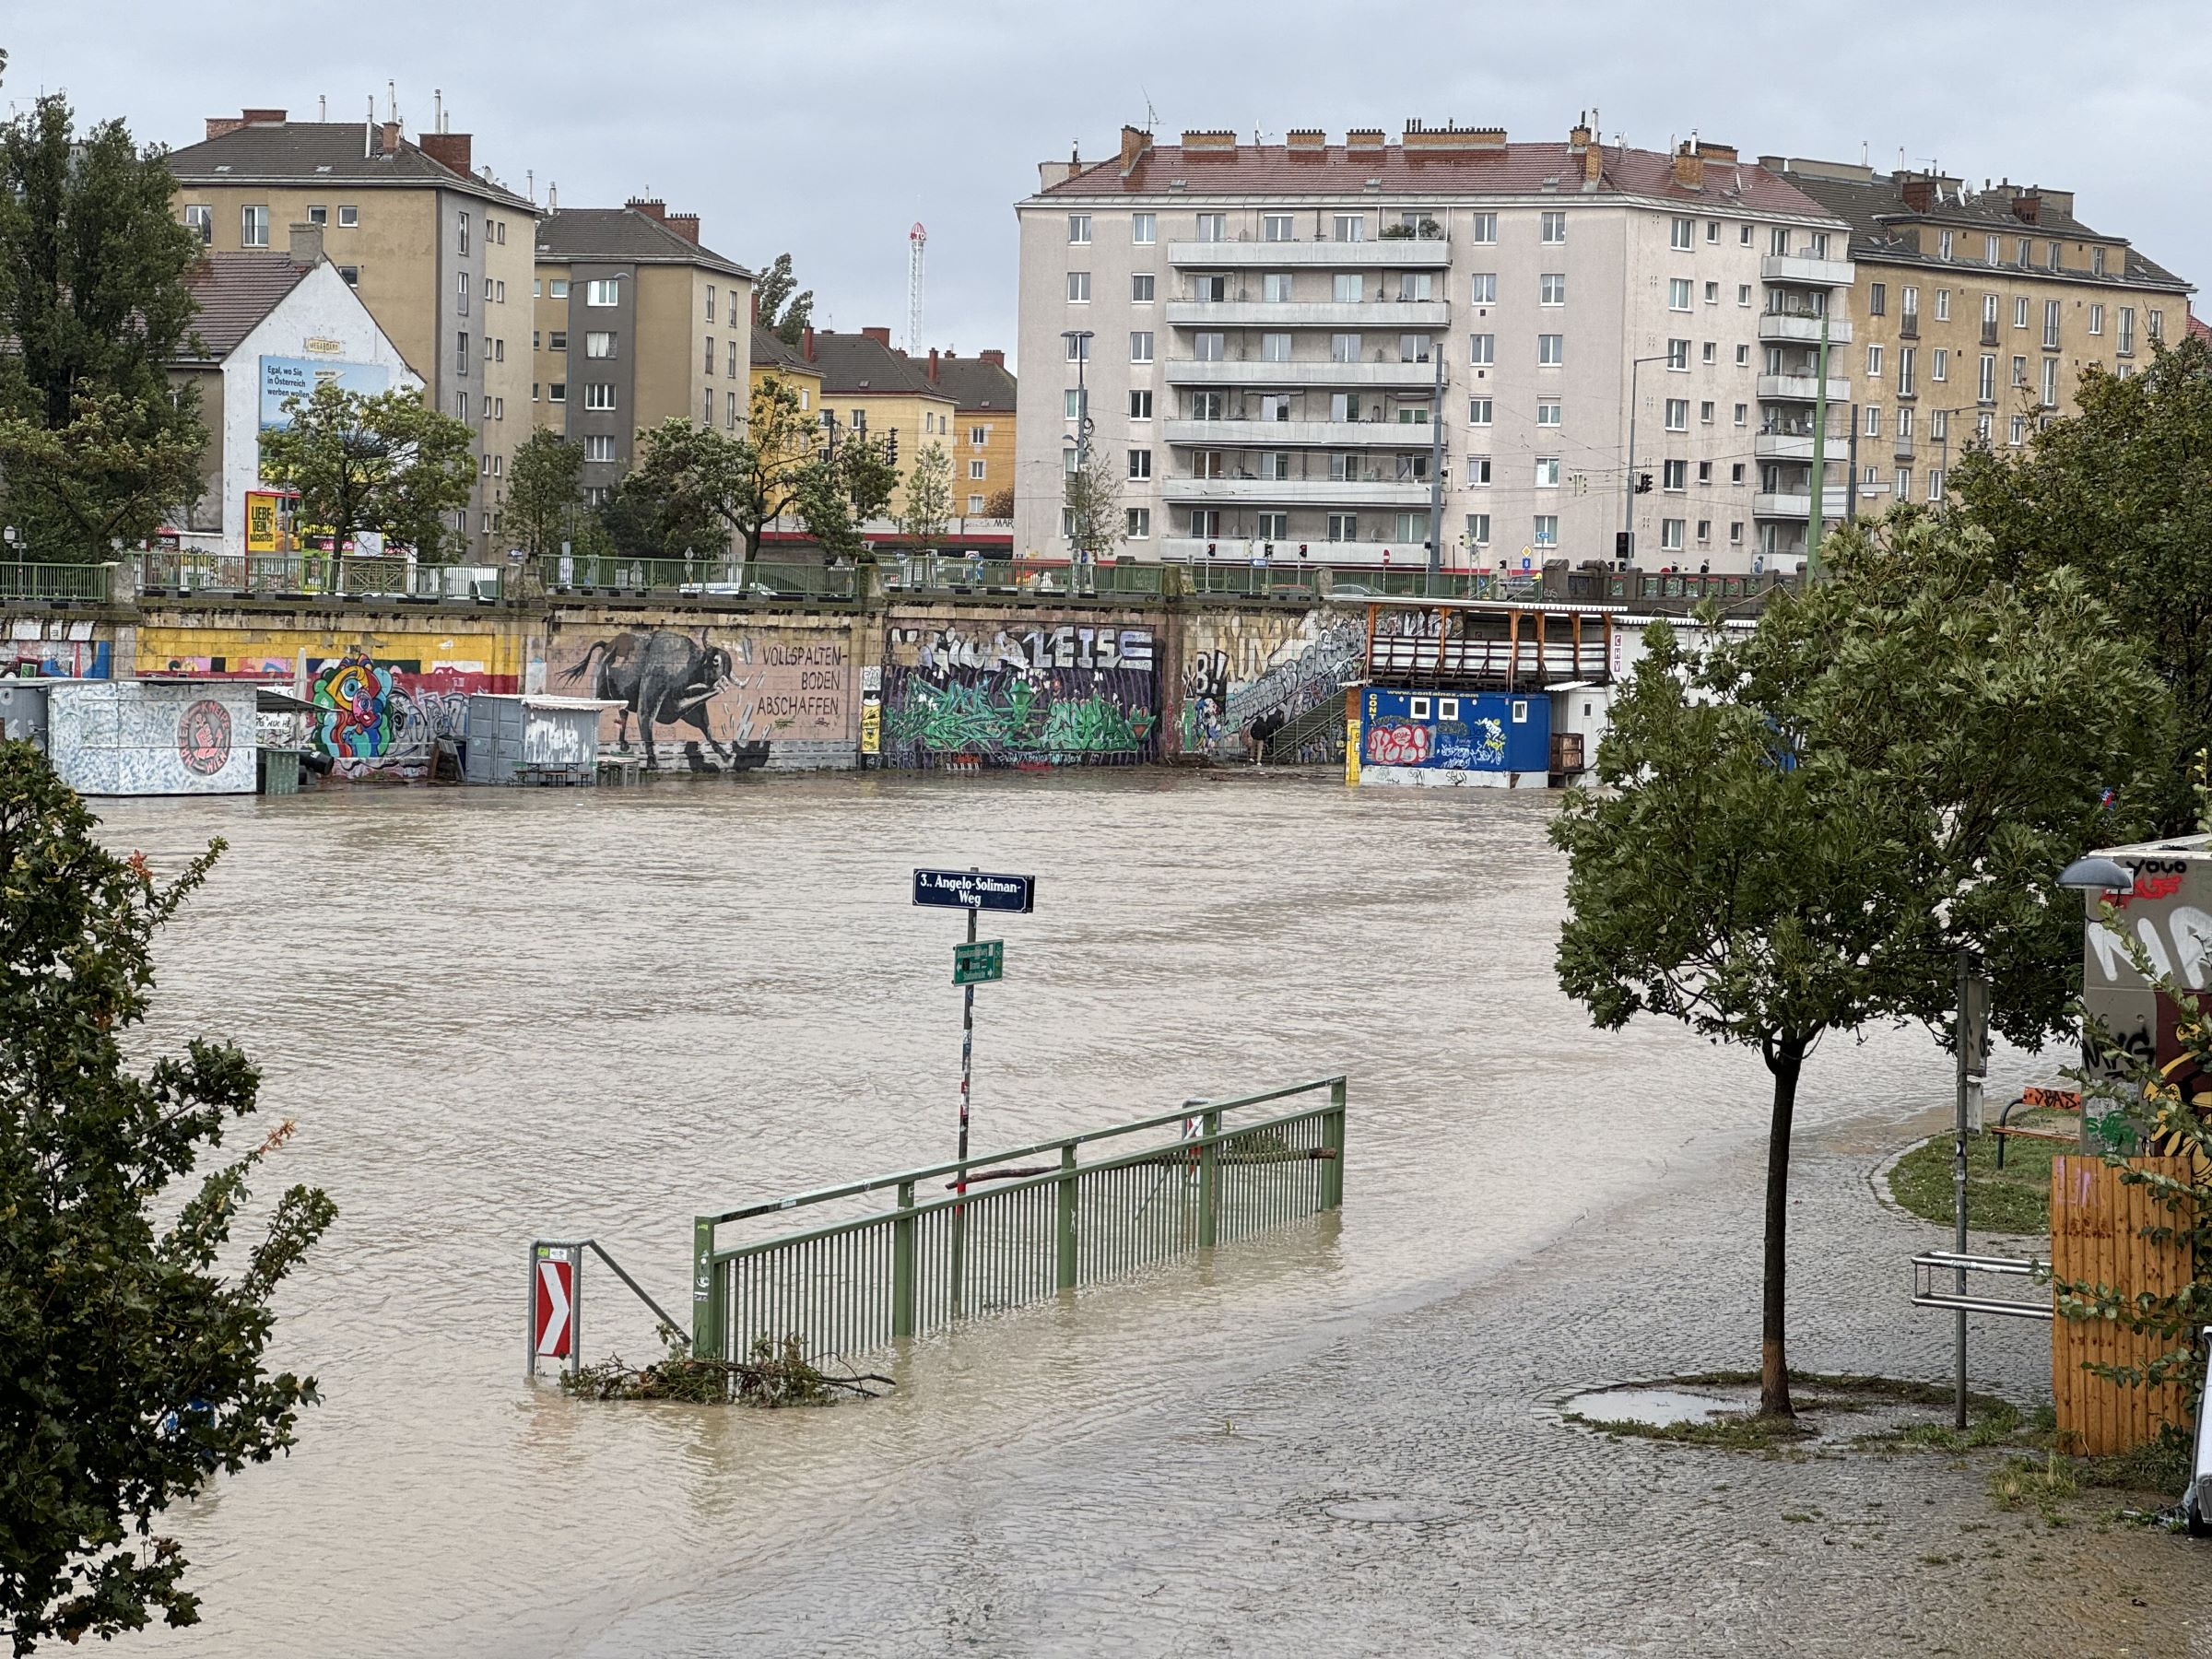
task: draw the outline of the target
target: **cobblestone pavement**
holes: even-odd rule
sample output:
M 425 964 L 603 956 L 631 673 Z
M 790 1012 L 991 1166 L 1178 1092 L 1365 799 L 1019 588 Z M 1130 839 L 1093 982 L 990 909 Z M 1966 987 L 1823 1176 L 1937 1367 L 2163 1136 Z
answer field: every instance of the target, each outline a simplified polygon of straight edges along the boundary
M 1548 1418 L 1545 1406 L 1584 1383 L 1748 1365 L 1755 1358 L 1760 1147 L 1749 1138 L 1620 1212 L 1587 1218 L 1571 1234 L 1461 1294 L 1338 1336 L 1321 1331 L 1304 1359 L 1121 1422 L 1075 1425 L 1050 1459 L 1027 1447 L 934 1473 L 850 1523 L 618 1622 L 594 1653 L 1362 1653 L 1594 1656 L 1669 1654 L 2065 1656 L 2212 1654 L 2212 1576 L 2203 1545 L 2126 1524 L 2047 1524 L 1992 1508 L 1985 1485 L 1997 1453 L 1766 1457 L 1597 1437 Z M 1941 1232 L 1875 1202 L 1869 1173 L 1901 1142 L 1941 1123 L 1852 1120 L 1801 1141 L 1793 1189 L 1794 1361 L 1799 1369 L 1947 1377 L 1949 1321 L 1905 1302 L 1906 1258 Z M 1971 1339 L 1975 1382 L 2025 1402 L 2048 1395 L 2048 1338 L 2040 1324 L 1976 1320 Z

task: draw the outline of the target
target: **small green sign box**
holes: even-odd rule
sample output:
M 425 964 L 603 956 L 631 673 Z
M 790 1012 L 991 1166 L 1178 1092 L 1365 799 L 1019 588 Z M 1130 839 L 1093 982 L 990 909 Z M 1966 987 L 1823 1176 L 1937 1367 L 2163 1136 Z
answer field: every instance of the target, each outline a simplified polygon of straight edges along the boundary
M 953 983 L 957 987 L 998 981 L 1003 978 L 1003 940 L 987 940 L 955 945 Z

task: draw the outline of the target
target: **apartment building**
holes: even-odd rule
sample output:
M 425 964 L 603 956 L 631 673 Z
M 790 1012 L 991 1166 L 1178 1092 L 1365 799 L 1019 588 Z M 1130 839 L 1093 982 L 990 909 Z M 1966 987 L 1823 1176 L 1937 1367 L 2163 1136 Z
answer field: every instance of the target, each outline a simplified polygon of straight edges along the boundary
M 778 334 L 755 323 L 750 328 L 751 353 L 750 391 L 757 393 L 767 381 L 773 379 L 795 393 L 801 413 L 818 416 L 821 406 L 822 371 L 804 359 L 799 347 L 787 344 Z
M 823 377 L 820 394 L 824 424 L 833 431 L 838 443 L 853 434 L 887 441 L 900 478 L 889 509 L 894 516 L 903 506 L 904 481 L 921 447 L 933 442 L 950 450 L 959 406 L 952 394 L 930 381 L 925 368 L 890 346 L 888 327 L 869 327 L 852 334 L 808 328 L 803 338 L 800 356 Z M 955 492 L 956 510 L 963 498 Z
M 584 449 L 583 488 L 593 503 L 603 502 L 637 462 L 635 434 L 675 418 L 735 434 L 748 416 L 752 341 L 751 273 L 702 245 L 699 216 L 671 213 L 660 198 L 631 198 L 620 208 L 551 209 L 537 224 L 531 394 L 537 425 L 580 441 Z
M 1018 419 L 1016 546 L 1037 552 L 1067 547 L 1063 493 L 1083 415 L 1124 475 L 1125 554 L 1175 559 L 1271 556 L 1406 566 L 1427 559 L 1432 443 L 1441 421 L 1445 563 L 1461 569 L 1614 559 L 1628 531 L 1637 562 L 1740 571 L 1802 554 L 1808 515 L 1818 320 L 1827 315 L 1831 343 L 1849 341 L 1847 225 L 1776 173 L 1708 140 L 1668 153 L 1608 145 L 1580 124 L 1560 142 L 1511 142 L 1502 130 L 1408 124 L 1395 142 L 1378 130 L 1291 132 L 1282 144 L 1243 144 L 1230 132 L 1185 132 L 1177 147 L 1124 128 L 1119 155 L 1100 164 L 1045 163 L 1038 193 L 1020 203 L 1019 347 L 1034 384 Z M 1825 505 L 1838 518 L 1844 505 L 1838 466 Z M 1826 394 L 1841 404 L 1849 381 L 1837 371 Z
M 514 451 L 530 433 L 528 353 L 524 347 L 535 207 L 474 165 L 471 134 L 423 133 L 409 140 L 398 122 L 294 122 L 283 109 L 252 109 L 206 121 L 205 140 L 171 153 L 178 214 L 213 253 L 282 250 L 294 224 L 319 229 L 324 253 L 407 361 L 425 378 L 429 401 L 475 429 L 479 486 L 454 524 L 463 558 L 482 563 L 504 554 L 503 481 Z
M 1855 281 L 1852 310 L 1860 335 L 1844 357 L 1855 404 L 1854 496 L 1859 512 L 1878 511 L 1894 500 L 1943 500 L 1950 460 L 1969 442 L 2018 447 L 2045 421 L 2073 412 L 2082 374 L 2092 366 L 2124 376 L 2149 357 L 2148 342 L 2186 325 L 2190 286 L 2137 252 L 2124 239 L 2095 231 L 2076 218 L 2074 193 L 2001 182 L 1973 190 L 1959 178 L 1919 170 L 1880 173 L 1862 165 L 1768 156 L 1762 164 L 1848 222 Z
M 1004 351 L 992 348 L 968 359 L 933 349 L 928 358 L 927 377 L 956 401 L 952 441 L 947 446 L 953 465 L 953 503 L 956 516 L 985 517 L 993 497 L 1014 487 L 1018 382 L 1006 368 Z

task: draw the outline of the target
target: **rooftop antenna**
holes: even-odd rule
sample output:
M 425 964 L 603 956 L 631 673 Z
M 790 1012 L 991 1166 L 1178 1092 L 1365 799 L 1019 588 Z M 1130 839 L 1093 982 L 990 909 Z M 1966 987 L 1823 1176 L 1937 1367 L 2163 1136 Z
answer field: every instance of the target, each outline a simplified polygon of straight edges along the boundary
M 318 95 L 318 124 L 327 123 L 327 95 Z
M 376 127 L 373 95 L 370 94 L 367 100 L 364 135 L 364 158 L 372 158 L 376 150 Z
M 389 78 L 387 83 L 388 94 L 388 119 L 395 124 L 399 121 L 396 100 L 395 81 Z
M 534 204 L 535 200 L 535 168 L 526 170 L 526 195 Z
M 910 354 L 919 355 L 923 348 L 924 297 L 926 232 L 924 225 L 917 220 L 910 230 L 908 347 Z
M 1145 97 L 1146 110 L 1147 131 L 1151 132 L 1158 124 L 1159 118 L 1147 90 L 1140 85 L 1140 93 Z
M 433 88 L 433 131 L 441 134 L 445 131 L 445 124 L 441 88 Z
M 558 212 L 558 190 L 557 182 L 549 181 L 548 185 L 547 206 L 548 212 Z

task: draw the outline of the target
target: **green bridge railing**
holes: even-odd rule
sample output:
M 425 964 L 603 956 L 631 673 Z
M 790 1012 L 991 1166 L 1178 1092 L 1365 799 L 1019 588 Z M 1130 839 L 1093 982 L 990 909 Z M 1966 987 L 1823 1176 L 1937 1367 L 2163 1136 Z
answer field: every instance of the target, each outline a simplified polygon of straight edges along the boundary
M 695 1221 L 693 1352 L 703 1359 L 741 1359 L 763 1341 L 777 1348 L 793 1339 L 806 1357 L 859 1356 L 985 1313 L 1015 1309 L 1231 1241 L 1245 1239 L 1341 1206 L 1347 1079 L 1340 1076 L 1226 1100 L 1192 1102 L 1179 1111 L 1127 1124 L 699 1217 Z M 891 1194 L 893 1206 L 754 1243 L 718 1245 L 718 1227 L 803 1207 Z M 1247 1114 L 1296 1100 L 1296 1109 L 1247 1118 Z

